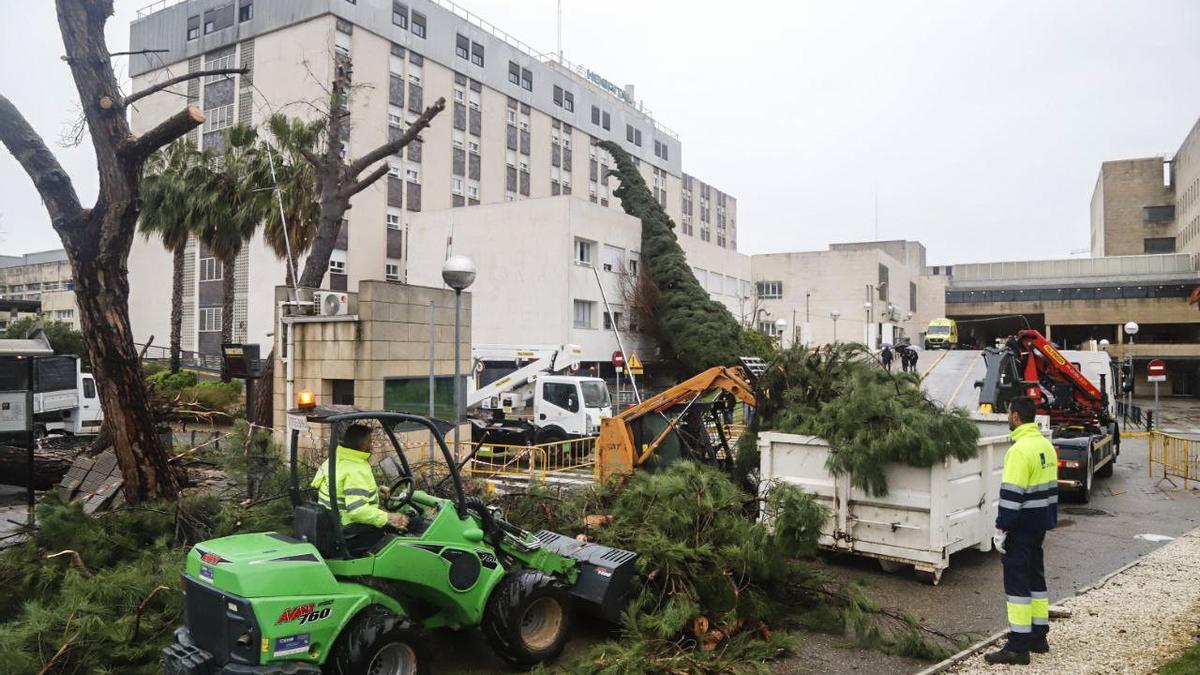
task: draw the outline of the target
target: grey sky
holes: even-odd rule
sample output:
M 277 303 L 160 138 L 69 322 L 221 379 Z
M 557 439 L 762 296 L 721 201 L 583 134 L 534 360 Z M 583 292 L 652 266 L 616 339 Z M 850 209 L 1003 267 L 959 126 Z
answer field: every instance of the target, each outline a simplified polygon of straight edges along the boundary
M 1101 160 L 1173 153 L 1200 113 L 1200 2 L 1185 0 L 959 2 L 955 0 L 844 2 L 720 2 L 705 0 L 563 0 L 565 56 L 619 83 L 632 82 L 656 118 L 682 135 L 684 169 L 739 198 L 739 248 L 745 252 L 821 249 L 830 242 L 873 238 L 876 193 L 880 238 L 916 238 L 926 243 L 931 264 L 1064 256 L 1088 243 L 1088 204 Z M 0 27 L 0 90 L 17 104 L 49 142 L 54 143 L 79 106 L 62 53 L 51 1 L 6 3 Z M 0 149 L 0 253 L 12 254 L 60 246 L 32 186 L 12 157 Z M 533 46 L 552 52 L 556 43 L 554 0 L 460 0 L 461 4 Z M 94 199 L 96 179 L 90 147 L 57 151 L 86 202 Z M 126 48 L 129 22 L 146 0 L 117 0 L 117 15 L 109 25 L 110 50 Z

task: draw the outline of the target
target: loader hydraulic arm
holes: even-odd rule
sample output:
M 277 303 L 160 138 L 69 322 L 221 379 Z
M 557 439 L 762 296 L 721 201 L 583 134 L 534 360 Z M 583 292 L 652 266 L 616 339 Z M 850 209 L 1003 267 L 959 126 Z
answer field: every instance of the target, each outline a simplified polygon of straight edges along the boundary
M 1023 330 L 1018 335 L 1018 342 L 1030 352 L 1024 365 L 1024 380 L 1028 382 L 1040 382 L 1042 373 L 1049 373 L 1055 379 L 1066 382 L 1072 385 L 1075 401 L 1080 408 L 1091 410 L 1101 410 L 1104 404 L 1104 394 L 1064 357 L 1041 333 L 1035 330 Z M 1040 361 L 1036 355 L 1041 355 Z
M 720 390 L 753 407 L 756 403 L 751 386 L 738 369 L 717 366 L 707 370 L 610 418 L 602 420 L 600 434 L 597 440 L 597 478 L 602 481 L 614 475 L 632 473 L 634 467 L 645 463 L 669 435 L 675 431 L 683 415 L 679 414 L 669 421 L 665 429 L 638 451 L 631 426 L 637 420 L 651 414 L 660 414 L 678 406 L 688 407 L 702 397 Z

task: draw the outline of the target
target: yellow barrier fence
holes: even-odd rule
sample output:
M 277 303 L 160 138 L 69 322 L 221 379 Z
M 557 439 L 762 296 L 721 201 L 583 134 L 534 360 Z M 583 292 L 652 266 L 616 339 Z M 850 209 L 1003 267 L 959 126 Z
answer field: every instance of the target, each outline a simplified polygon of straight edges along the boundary
M 535 445 L 521 445 L 485 444 L 476 451 L 475 455 L 462 469 L 463 474 L 482 479 L 493 478 L 519 478 L 533 480 L 547 480 L 550 476 L 568 474 L 590 477 L 595 463 L 595 437 L 582 438 Z M 470 443 L 461 442 L 458 455 L 465 457 L 475 449 Z
M 1183 488 L 1188 489 L 1188 482 L 1200 481 L 1200 440 L 1155 431 L 1149 433 L 1149 476 L 1156 475 L 1156 466 L 1161 468 L 1162 479 L 1174 483 L 1171 478 L 1179 478 L 1183 480 Z

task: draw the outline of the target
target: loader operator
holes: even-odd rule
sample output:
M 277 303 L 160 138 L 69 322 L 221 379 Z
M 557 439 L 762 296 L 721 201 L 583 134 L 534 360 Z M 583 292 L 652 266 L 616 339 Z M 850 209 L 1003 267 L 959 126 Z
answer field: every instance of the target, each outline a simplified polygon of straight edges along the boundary
M 1043 559 L 1043 544 L 1046 531 L 1054 528 L 1057 521 L 1057 456 L 1053 445 L 1044 437 L 1035 421 L 1036 405 L 1033 399 L 1023 396 L 1012 399 L 1007 410 L 1013 444 L 1005 454 L 994 545 L 1002 555 L 1004 591 L 1006 595 L 1010 633 L 1003 649 L 984 655 L 989 664 L 1030 664 L 1029 652 L 1048 653 L 1049 605 Z
M 352 555 L 362 554 L 372 549 L 390 530 L 401 533 L 421 534 L 429 525 L 421 516 L 389 512 L 379 507 L 380 491 L 370 466 L 371 427 L 356 424 L 350 426 L 343 435 L 342 442 L 336 448 L 336 467 L 338 510 L 347 547 Z M 318 492 L 318 502 L 327 509 L 331 509 L 327 471 L 328 463 L 323 461 L 311 484 Z

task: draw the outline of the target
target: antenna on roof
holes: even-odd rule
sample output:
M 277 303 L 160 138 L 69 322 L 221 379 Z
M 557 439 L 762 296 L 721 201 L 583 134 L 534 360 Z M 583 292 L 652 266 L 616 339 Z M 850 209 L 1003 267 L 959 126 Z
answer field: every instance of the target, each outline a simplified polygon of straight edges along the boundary
M 562 0 L 557 0 L 557 52 L 559 64 L 562 65 L 564 61 L 562 35 Z

